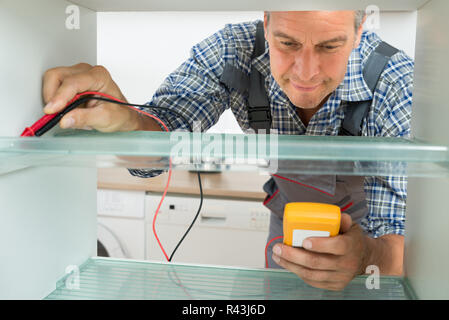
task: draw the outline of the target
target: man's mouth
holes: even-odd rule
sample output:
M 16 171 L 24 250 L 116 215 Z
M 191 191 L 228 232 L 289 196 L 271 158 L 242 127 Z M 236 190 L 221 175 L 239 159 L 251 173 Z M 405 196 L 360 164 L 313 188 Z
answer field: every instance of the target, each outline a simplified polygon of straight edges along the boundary
M 297 84 L 291 81 L 290 81 L 293 87 L 298 90 L 306 92 L 311 92 L 317 89 L 321 84 L 316 85 L 312 86 L 306 86 Z

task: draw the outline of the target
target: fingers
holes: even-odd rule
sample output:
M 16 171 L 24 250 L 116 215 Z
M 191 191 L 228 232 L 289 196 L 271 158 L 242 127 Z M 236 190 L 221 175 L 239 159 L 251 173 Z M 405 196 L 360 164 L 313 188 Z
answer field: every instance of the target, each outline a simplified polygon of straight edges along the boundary
M 338 269 L 338 256 L 321 254 L 313 252 L 300 248 L 294 248 L 286 245 L 278 244 L 273 248 L 274 259 L 281 258 L 294 264 L 302 266 L 307 268 L 312 269 L 327 271 L 333 271 Z M 278 250 L 280 247 L 280 251 Z
M 307 247 L 307 250 L 310 252 L 329 254 L 340 256 L 347 254 L 349 247 L 349 239 L 343 235 L 338 235 L 338 236 L 326 238 L 314 237 L 308 238 L 303 242 L 303 246 Z
M 353 223 L 352 219 L 350 215 L 345 213 L 342 213 L 341 216 L 340 228 L 340 232 L 341 234 L 345 233 L 350 229 L 353 224 Z
M 281 258 L 277 263 L 284 268 L 294 273 L 299 277 L 306 283 L 314 287 L 323 289 L 339 291 L 345 288 L 346 285 L 350 282 L 353 277 L 349 274 L 341 273 L 343 272 L 310 269 L 300 265 L 291 262 Z
M 95 108 L 78 108 L 73 110 L 67 114 L 61 119 L 60 124 L 61 128 L 68 129 L 66 128 L 84 129 L 88 127 L 91 128 L 95 128 L 100 131 L 102 128 L 106 128 L 110 125 L 110 121 L 109 112 L 103 107 L 100 106 Z
M 59 67 L 50 69 L 45 72 L 43 78 L 43 98 L 46 105 L 55 94 L 64 79 L 68 77 L 77 73 L 86 72 L 93 67 L 88 64 L 84 63 L 80 63 L 71 67 Z
M 60 67 L 51 69 L 45 72 L 43 79 L 43 97 L 46 104 L 43 112 L 51 114 L 63 111 L 67 105 L 77 94 L 89 91 L 103 92 L 124 101 L 127 101 L 118 87 L 112 79 L 108 71 L 102 66 L 92 66 L 88 64 L 83 63 L 68 67 Z M 132 111 L 128 108 L 111 103 L 95 100 L 90 100 L 66 114 L 60 121 L 61 128 L 94 129 L 104 132 L 125 131 L 132 131 L 138 129 L 141 121 L 136 111 Z
M 119 131 L 125 122 L 129 121 L 129 115 L 130 111 L 125 107 L 112 104 L 102 103 L 102 104 L 89 108 L 77 108 L 69 112 L 61 119 L 60 124 L 61 128 L 65 129 L 69 128 L 80 129 L 95 129 L 102 132 L 110 132 Z
M 86 71 L 87 67 L 86 65 L 66 68 L 59 68 L 48 72 L 44 78 L 44 98 L 47 103 L 44 112 L 49 113 L 53 113 L 62 111 L 70 100 L 77 94 L 87 91 L 102 91 L 102 90 L 110 80 L 110 75 L 104 67 L 98 66 L 92 67 Z
M 53 113 L 62 111 L 70 100 L 77 94 L 81 92 L 89 90 L 92 86 L 92 80 L 90 76 L 86 73 L 77 74 L 64 79 L 59 87 L 49 102 L 46 106 L 44 111 Z

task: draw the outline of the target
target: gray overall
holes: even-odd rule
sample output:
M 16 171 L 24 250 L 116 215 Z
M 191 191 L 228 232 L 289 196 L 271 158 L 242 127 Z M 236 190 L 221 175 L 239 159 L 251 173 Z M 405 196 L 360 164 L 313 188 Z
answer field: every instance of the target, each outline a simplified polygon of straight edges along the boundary
M 364 189 L 364 177 L 354 176 L 326 175 L 282 174 L 272 174 L 271 178 L 265 184 L 263 188 L 267 195 L 263 204 L 271 211 L 269 236 L 266 242 L 283 235 L 283 217 L 285 204 L 292 202 L 314 202 L 338 205 L 344 213 L 350 214 L 354 222 L 359 223 L 367 215 L 368 211 Z M 220 80 L 229 90 L 234 89 L 248 94 L 248 118 L 251 126 L 257 133 L 259 129 L 264 129 L 269 132 L 271 125 L 271 111 L 267 94 L 264 85 L 264 78 L 256 68 L 251 67 L 251 72 L 248 76 L 240 70 L 230 64 L 226 64 Z M 369 57 L 363 71 L 364 80 L 373 93 L 381 74 L 390 59 L 398 50 L 383 41 Z M 344 119 L 338 135 L 355 136 L 360 136 L 363 119 L 367 116 L 372 101 L 363 101 L 361 102 L 345 102 L 347 106 Z M 265 52 L 265 43 L 263 25 L 261 21 L 257 27 L 255 47 L 252 58 L 256 58 Z M 280 268 L 272 259 L 272 249 L 275 244 L 282 242 L 282 238 L 271 242 L 267 249 L 268 268 Z M 281 160 L 278 161 L 281 167 Z

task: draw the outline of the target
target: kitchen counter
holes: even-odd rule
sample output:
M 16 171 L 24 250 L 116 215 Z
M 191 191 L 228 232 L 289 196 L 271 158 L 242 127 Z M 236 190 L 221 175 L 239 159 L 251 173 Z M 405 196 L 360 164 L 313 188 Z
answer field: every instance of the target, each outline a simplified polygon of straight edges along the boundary
M 201 173 L 201 179 L 204 195 L 209 196 L 237 198 L 257 200 L 263 201 L 266 195 L 262 188 L 263 184 L 269 179 L 269 175 L 262 175 L 255 172 L 251 173 L 243 172 L 228 172 L 224 173 Z M 163 192 L 167 182 L 168 173 L 152 178 L 140 178 L 131 175 L 126 168 L 98 168 L 98 189 L 143 190 L 153 192 Z M 168 193 L 174 193 L 194 195 L 199 195 L 199 187 L 197 173 L 186 171 L 172 171 Z

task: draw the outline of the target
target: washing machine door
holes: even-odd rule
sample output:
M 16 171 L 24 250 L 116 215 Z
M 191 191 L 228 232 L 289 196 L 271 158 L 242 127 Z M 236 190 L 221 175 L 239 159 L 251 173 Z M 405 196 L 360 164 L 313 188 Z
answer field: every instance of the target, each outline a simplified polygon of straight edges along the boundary
M 97 228 L 97 238 L 98 236 L 97 243 L 98 246 L 97 251 L 99 256 L 103 256 L 117 258 L 128 258 L 123 247 L 115 234 L 107 227 L 103 223 L 98 223 Z

